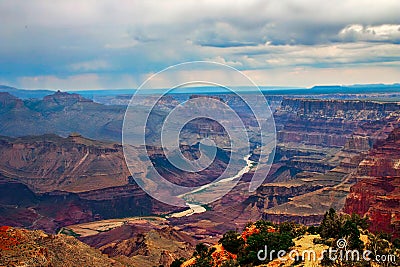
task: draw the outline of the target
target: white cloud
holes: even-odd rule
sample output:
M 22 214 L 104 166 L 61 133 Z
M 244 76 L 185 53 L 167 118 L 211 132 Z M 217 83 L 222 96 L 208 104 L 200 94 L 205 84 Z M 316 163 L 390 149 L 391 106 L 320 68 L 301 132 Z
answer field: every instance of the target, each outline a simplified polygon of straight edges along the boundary
M 206 58 L 207 61 L 210 61 L 219 63 L 231 66 L 232 67 L 241 67 L 243 66 L 242 62 L 239 61 L 227 60 L 223 57 L 221 56 L 215 56 L 217 57 L 210 58 Z
M 373 26 L 364 26 L 360 24 L 353 24 L 347 26 L 339 32 L 339 37 L 345 40 L 358 41 L 377 41 L 396 42 L 400 42 L 400 24 L 385 24 Z
M 268 68 L 266 69 L 294 66 L 335 67 L 342 67 L 348 65 L 366 64 L 379 65 L 388 62 L 400 62 L 400 44 L 385 43 L 353 42 L 348 43 L 337 43 L 314 45 L 315 46 L 305 45 L 283 45 L 275 46 L 266 44 L 255 47 L 237 48 L 231 48 L 220 51 L 221 55 L 217 57 L 221 63 L 223 58 L 226 64 L 230 64 L 238 66 L 242 69 L 257 69 Z

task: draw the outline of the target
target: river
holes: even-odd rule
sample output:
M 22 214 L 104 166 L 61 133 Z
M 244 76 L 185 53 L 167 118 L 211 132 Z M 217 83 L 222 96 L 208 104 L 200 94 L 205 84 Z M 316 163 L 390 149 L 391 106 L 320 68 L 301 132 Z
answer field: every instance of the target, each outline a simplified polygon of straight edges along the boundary
M 241 177 L 243 174 L 247 173 L 251 170 L 252 164 L 255 162 L 251 160 L 250 161 L 251 153 L 243 158 L 247 165 L 240 170 L 233 176 L 226 178 L 214 183 L 210 183 L 202 186 L 194 190 L 184 194 L 177 196 L 180 198 L 184 199 L 186 196 L 195 194 L 195 193 L 206 190 L 207 188 L 214 187 L 220 185 L 224 183 L 230 182 Z M 186 210 L 169 215 L 168 217 L 177 218 L 183 217 L 186 216 L 190 216 L 194 214 L 202 213 L 206 211 L 206 209 L 202 206 L 194 203 L 186 202 L 186 204 L 189 208 Z

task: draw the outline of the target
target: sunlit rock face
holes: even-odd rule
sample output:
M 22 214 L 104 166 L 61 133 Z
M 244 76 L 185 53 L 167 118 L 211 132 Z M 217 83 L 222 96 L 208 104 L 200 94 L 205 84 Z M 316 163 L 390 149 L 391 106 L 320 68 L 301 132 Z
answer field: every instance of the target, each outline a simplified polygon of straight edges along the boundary
M 357 183 L 351 187 L 350 192 L 346 200 L 344 211 L 348 213 L 356 213 L 363 216 L 367 215 L 370 221 L 370 229 L 375 232 L 383 231 L 392 234 L 396 237 L 399 237 L 400 229 L 400 129 L 395 129 L 386 140 L 377 143 L 375 147 L 370 151 L 368 155 L 359 165 L 357 172 L 355 176 Z

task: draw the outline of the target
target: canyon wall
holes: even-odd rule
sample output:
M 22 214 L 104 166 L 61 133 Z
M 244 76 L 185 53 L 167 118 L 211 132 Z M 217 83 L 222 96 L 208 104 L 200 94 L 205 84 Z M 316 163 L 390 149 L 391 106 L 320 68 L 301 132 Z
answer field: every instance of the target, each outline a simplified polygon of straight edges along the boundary
M 0 172 L 3 176 L 20 181 L 28 185 L 36 192 L 47 192 L 58 190 L 73 192 L 81 192 L 106 188 L 112 186 L 120 186 L 128 183 L 128 178 L 130 175 L 125 163 L 122 151 L 122 146 L 117 144 L 111 143 L 100 142 L 84 138 L 79 135 L 72 135 L 67 138 L 63 138 L 55 135 L 45 135 L 41 136 L 18 138 L 0 138 Z
M 347 197 L 344 209 L 345 213 L 356 213 L 362 216 L 366 215 L 369 219 L 370 223 L 370 230 L 377 232 L 383 231 L 391 234 L 395 237 L 400 237 L 400 129 L 395 129 L 386 140 L 379 141 L 359 165 L 357 171 L 354 175 L 354 179 L 358 182 L 350 188 L 350 193 Z
M 326 210 L 332 207 L 340 211 L 344 206 L 346 198 L 350 191 L 350 187 L 355 183 L 355 179 L 352 175 L 362 164 L 366 165 L 371 164 L 363 160 L 374 145 L 386 139 L 396 126 L 400 116 L 398 103 L 366 101 L 295 99 L 284 98 L 282 105 L 276 110 L 276 117 L 278 132 L 278 143 L 275 161 L 266 183 L 261 186 L 253 198 L 252 206 L 258 206 L 265 219 L 279 222 L 290 220 L 308 224 L 314 224 L 319 222 Z M 284 194 L 277 196 L 276 191 L 288 192 L 284 188 L 294 188 L 303 188 L 305 192 L 296 195 Z M 388 169 L 391 174 L 395 174 L 386 167 L 382 164 L 382 170 Z M 270 194 L 264 194 L 260 192 L 270 192 Z M 365 166 L 364 171 L 369 168 Z
M 388 116 L 393 112 L 399 110 L 399 103 L 383 103 L 371 101 L 341 100 L 331 100 L 292 98 L 284 98 L 281 105 L 275 112 L 275 118 L 277 122 L 278 136 L 278 140 L 282 142 L 293 142 L 324 146 L 341 147 L 345 145 L 347 140 L 358 126 L 367 122 L 372 123 Z

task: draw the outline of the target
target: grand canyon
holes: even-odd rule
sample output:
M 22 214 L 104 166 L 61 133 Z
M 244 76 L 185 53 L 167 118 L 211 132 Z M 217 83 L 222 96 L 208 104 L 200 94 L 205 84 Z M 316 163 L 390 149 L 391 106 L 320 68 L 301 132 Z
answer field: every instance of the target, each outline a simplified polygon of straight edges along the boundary
M 295 0 L 123 0 L 119 1 L 97 0 L 0 0 L 0 267 L 81 267 L 85 266 L 164 267 L 400 267 L 400 0 L 347 0 L 325 1 Z
M 58 91 L 43 92 L 30 98 L 18 98 L 19 89 L 3 87 L 0 96 L 0 219 L 1 229 L 0 264 L 7 266 L 75 265 L 74 256 L 95 266 L 197 266 L 199 244 L 207 244 L 215 249 L 212 267 L 239 258 L 217 243 L 230 231 L 245 229 L 241 236 L 251 235 L 248 222 L 270 222 L 274 230 L 289 222 L 304 228 L 317 226 L 326 219 L 327 210 L 333 209 L 340 214 L 356 214 L 369 223 L 365 231 L 376 235 L 385 233 L 389 242 L 398 243 L 400 227 L 400 93 L 383 92 L 344 94 L 336 92 L 321 95 L 315 87 L 305 94 L 296 91 L 292 94 L 263 93 L 271 108 L 276 127 L 276 145 L 268 174 L 254 193 L 247 190 L 256 167 L 263 168 L 263 162 L 259 162 L 260 151 L 254 119 L 237 96 L 224 93 L 198 95 L 194 94 L 170 94 L 162 98 L 151 120 L 146 136 L 150 141 L 146 151 L 157 171 L 171 182 L 188 186 L 201 186 L 211 182 L 223 172 L 234 152 L 225 147 L 229 136 L 224 128 L 214 121 L 201 119 L 191 121 L 182 131 L 180 148 L 186 158 L 193 160 L 200 156 L 199 140 L 205 136 L 215 141 L 218 147 L 214 161 L 208 168 L 197 173 L 185 172 L 170 164 L 158 140 L 157 130 L 168 112 L 180 103 L 199 97 L 216 99 L 239 110 L 250 137 L 250 153 L 246 167 L 235 178 L 238 182 L 228 194 L 206 205 L 193 205 L 178 207 L 160 202 L 149 195 L 137 184 L 137 179 L 150 175 L 146 163 L 139 155 L 130 160 L 131 168 L 127 166 L 121 141 L 123 117 L 130 94 L 104 95 L 90 99 L 78 94 Z M 309 230 L 297 239 L 305 241 L 319 236 Z M 32 258 L 25 256 L 28 252 L 20 246 L 32 247 Z M 67 251 L 64 259 L 58 259 L 55 254 Z M 146 96 L 141 104 L 145 105 L 150 96 Z M 209 106 L 211 110 L 219 111 L 217 106 Z M 65 246 L 74 247 L 73 251 L 65 250 Z

